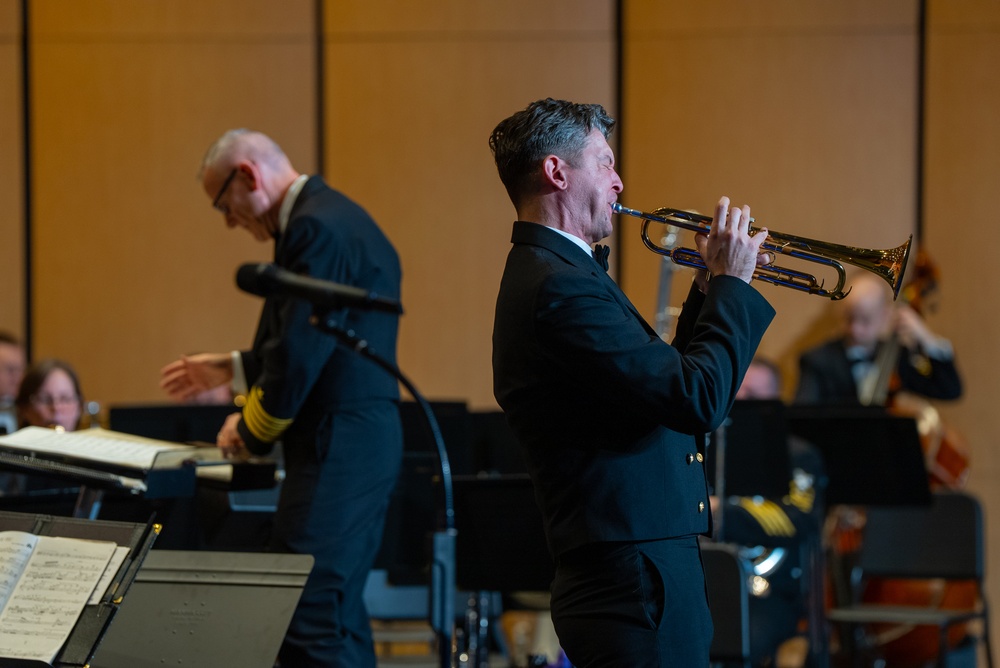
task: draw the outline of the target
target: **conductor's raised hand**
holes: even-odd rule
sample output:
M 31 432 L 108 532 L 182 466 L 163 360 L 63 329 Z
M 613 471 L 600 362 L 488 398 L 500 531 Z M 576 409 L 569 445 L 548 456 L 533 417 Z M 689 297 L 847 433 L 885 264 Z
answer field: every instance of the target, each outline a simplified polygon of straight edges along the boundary
M 228 353 L 204 353 L 184 356 L 162 368 L 160 385 L 171 398 L 180 401 L 188 400 L 200 393 L 231 381 L 233 376 L 232 360 Z
M 757 267 L 770 261 L 769 254 L 760 250 L 767 237 L 767 229 L 762 228 L 750 237 L 749 228 L 751 219 L 749 206 L 729 208 L 729 197 L 722 197 L 717 205 L 711 229 L 708 234 L 698 234 L 695 239 L 698 249 L 709 272 L 713 275 L 727 275 L 737 277 L 749 284 Z

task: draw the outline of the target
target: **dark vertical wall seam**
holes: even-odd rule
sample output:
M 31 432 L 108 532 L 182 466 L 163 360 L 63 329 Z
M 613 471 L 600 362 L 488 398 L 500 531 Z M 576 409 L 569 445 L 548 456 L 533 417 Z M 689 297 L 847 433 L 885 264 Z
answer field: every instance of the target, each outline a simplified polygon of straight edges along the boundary
M 623 93 L 624 51 L 623 39 L 624 5 L 625 0 L 617 0 L 615 4 L 615 61 L 614 66 L 615 86 L 615 104 L 617 119 L 616 127 L 617 143 L 617 171 L 622 174 L 624 140 L 624 111 L 623 107 L 624 97 Z M 624 287 L 623 281 L 624 269 L 622 265 L 623 251 L 623 237 L 620 226 L 614 226 L 614 258 L 615 264 L 618 268 L 618 283 Z
M 31 66 L 29 0 L 21 0 L 21 71 L 22 105 L 23 215 L 23 265 L 24 269 L 23 284 L 23 342 L 28 360 L 32 360 L 33 338 L 33 287 L 32 280 L 33 268 L 32 219 L 33 215 L 32 204 L 31 85 Z
M 927 27 L 927 11 L 926 0 L 918 0 L 918 28 L 916 104 L 916 169 L 916 220 L 915 239 L 918 245 L 922 240 L 924 228 L 924 211 L 925 167 L 924 163 L 925 143 L 926 71 Z
M 324 0 L 315 0 L 316 80 L 316 174 L 324 175 L 325 169 L 325 156 L 326 152 L 325 141 L 325 69 Z

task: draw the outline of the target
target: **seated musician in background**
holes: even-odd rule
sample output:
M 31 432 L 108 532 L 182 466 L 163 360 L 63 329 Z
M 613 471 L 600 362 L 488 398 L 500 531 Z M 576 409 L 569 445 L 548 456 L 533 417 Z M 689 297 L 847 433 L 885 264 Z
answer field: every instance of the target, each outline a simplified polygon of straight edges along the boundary
M 864 275 L 855 280 L 851 294 L 839 305 L 843 318 L 842 335 L 800 356 L 800 378 L 795 400 L 799 404 L 855 405 L 892 407 L 893 413 L 916 417 L 931 487 L 962 487 L 968 472 L 968 450 L 960 437 L 941 422 L 933 408 L 923 399 L 954 400 L 962 395 L 962 384 L 950 342 L 932 331 L 918 313 L 906 303 L 893 303 L 885 285 L 875 277 Z M 851 601 L 850 573 L 858 558 L 865 519 L 864 507 L 837 506 L 829 509 L 824 528 L 824 539 L 829 548 L 827 569 L 834 601 L 844 603 Z M 880 650 L 890 665 L 903 665 L 916 657 L 910 649 L 922 645 L 911 635 L 919 630 L 888 635 Z M 866 596 L 890 604 L 902 602 L 870 589 Z M 888 587 L 901 581 L 887 581 Z
M 894 307 L 885 285 L 876 277 L 866 274 L 857 278 L 848 297 L 838 305 L 842 310 L 843 330 L 840 336 L 806 352 L 800 358 L 800 377 L 794 403 L 807 404 L 828 403 L 878 405 L 885 402 L 871 399 L 870 384 L 878 384 L 878 353 L 885 348 L 888 334 L 900 343 L 896 360 L 888 360 L 889 371 L 895 371 L 899 380 L 899 388 L 928 398 L 951 400 L 961 396 L 962 387 L 950 342 L 931 331 L 921 317 L 909 306 L 900 304 Z
M 18 429 L 14 401 L 24 373 L 26 364 L 25 352 L 19 340 L 7 331 L 0 331 L 0 434 L 10 433 Z M 0 496 L 18 494 L 23 483 L 22 477 L 18 474 L 0 470 Z
M 804 623 L 807 616 L 806 586 L 810 581 L 808 547 L 817 545 L 822 516 L 821 492 L 825 484 L 821 457 L 815 449 L 801 439 L 790 437 L 788 445 L 792 468 L 788 494 L 780 499 L 765 499 L 761 497 L 728 497 L 722 507 L 722 523 L 725 541 L 761 550 L 762 556 L 776 548 L 784 548 L 783 562 L 765 577 L 768 589 L 750 597 L 751 655 L 754 665 L 772 665 L 784 668 L 805 665 L 808 648 Z M 781 398 L 782 380 L 780 369 L 770 360 L 758 356 L 751 363 L 736 395 L 737 400 L 776 400 Z M 712 497 L 713 513 L 718 513 L 718 499 Z
M 66 431 L 74 431 L 79 428 L 84 406 L 80 383 L 77 374 L 69 364 L 57 359 L 46 359 L 34 365 L 26 372 L 16 396 L 15 403 L 19 428 L 30 426 L 38 426 L 60 428 Z
M 73 432 L 79 428 L 84 406 L 80 382 L 74 369 L 66 362 L 56 359 L 45 359 L 33 365 L 25 372 L 14 401 L 18 428 L 33 426 L 54 428 Z M 64 479 L 41 475 L 10 474 L 5 480 L 2 495 L 14 497 L 30 493 L 47 493 L 74 488 L 73 484 Z
M 14 401 L 25 371 L 26 363 L 26 357 L 24 349 L 19 340 L 8 332 L 0 331 L 0 433 L 15 431 L 17 427 Z

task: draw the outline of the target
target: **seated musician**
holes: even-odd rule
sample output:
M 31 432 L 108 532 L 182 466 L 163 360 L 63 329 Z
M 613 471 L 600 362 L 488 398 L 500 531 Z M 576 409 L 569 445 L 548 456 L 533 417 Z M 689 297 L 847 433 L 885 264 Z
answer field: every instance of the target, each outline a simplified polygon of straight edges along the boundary
M 19 340 L 8 332 L 0 330 L 0 434 L 11 433 L 17 429 L 16 413 L 14 407 L 14 401 L 24 373 L 26 364 L 26 357 L 24 349 Z M 17 494 L 23 482 L 22 477 L 16 473 L 0 470 L 0 496 Z
M 79 379 L 71 365 L 64 361 L 56 359 L 45 359 L 29 367 L 25 373 L 14 400 L 18 428 L 33 426 L 54 428 L 66 431 L 76 431 L 80 426 L 84 403 Z M 5 478 L 4 496 L 15 497 L 26 495 L 74 493 L 76 485 L 63 479 L 44 475 L 29 475 L 11 474 Z M 51 509 L 52 513 L 61 514 L 59 510 Z
M 918 312 L 922 296 L 932 288 L 934 276 L 920 274 L 934 271 L 920 265 L 918 256 L 916 280 L 902 291 L 900 303 L 894 304 L 885 285 L 869 275 L 858 277 L 848 298 L 837 304 L 842 316 L 841 333 L 835 338 L 804 353 L 800 358 L 800 378 L 795 401 L 802 404 L 889 406 L 895 413 L 917 418 L 931 488 L 958 488 L 965 484 L 969 465 L 968 449 L 959 435 L 942 423 L 932 406 L 923 399 L 954 400 L 961 397 L 963 389 L 951 342 L 932 331 Z M 850 574 L 858 559 L 865 519 L 864 507 L 839 506 L 831 508 L 826 522 L 824 539 L 830 546 L 828 569 L 833 600 L 839 604 L 852 601 Z M 926 627 L 897 627 L 880 637 L 880 651 L 888 665 L 907 665 L 926 662 L 931 654 L 925 653 L 927 632 L 931 634 L 930 647 L 936 647 L 935 631 Z M 929 592 L 918 587 L 908 587 L 905 581 L 887 580 L 866 592 L 866 598 L 888 604 L 920 601 Z
M 866 274 L 855 279 L 849 297 L 837 305 L 842 311 L 842 333 L 835 338 L 804 353 L 800 358 L 800 375 L 795 402 L 802 404 L 824 404 L 828 403 L 878 405 L 885 404 L 873 386 L 888 381 L 879 378 L 879 352 L 886 349 L 889 339 L 899 344 L 895 359 L 887 360 L 889 372 L 895 372 L 899 382 L 899 388 L 928 398 L 950 400 L 959 398 L 963 390 L 950 342 L 931 331 L 918 313 L 907 305 L 900 304 L 893 308 L 891 294 L 877 277 Z
M 5 331 L 0 331 L 0 433 L 10 433 L 17 429 L 14 408 L 14 400 L 25 371 L 26 361 L 25 351 L 19 340 L 11 334 Z
M 19 428 L 30 426 L 40 426 L 58 428 L 67 431 L 74 431 L 79 428 L 84 406 L 80 384 L 77 374 L 69 364 L 57 359 L 45 359 L 29 368 L 22 381 L 15 400 Z
M 788 494 L 780 499 L 766 499 L 759 497 L 728 497 L 722 507 L 722 523 L 725 541 L 756 549 L 762 556 L 775 548 L 783 548 L 783 561 L 765 577 L 767 588 L 749 598 L 751 658 L 754 665 L 800 666 L 805 664 L 809 648 L 806 633 L 809 546 L 818 544 L 822 506 L 818 497 L 825 484 L 821 457 L 812 446 L 792 436 L 788 445 L 792 470 Z M 769 360 L 757 356 L 751 363 L 736 396 L 737 400 L 772 400 L 780 398 L 782 381 L 779 368 Z M 712 497 L 713 512 L 718 516 L 718 499 Z

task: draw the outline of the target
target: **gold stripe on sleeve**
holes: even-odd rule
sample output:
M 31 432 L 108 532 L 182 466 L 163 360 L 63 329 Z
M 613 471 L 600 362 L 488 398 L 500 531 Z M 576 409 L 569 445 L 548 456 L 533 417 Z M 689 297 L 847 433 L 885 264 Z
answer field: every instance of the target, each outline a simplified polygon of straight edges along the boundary
M 243 411 L 243 419 L 250 433 L 256 438 L 264 442 L 274 442 L 286 430 L 293 420 L 289 418 L 279 418 L 272 416 L 265 411 L 262 405 L 263 391 L 260 387 L 254 385 L 249 392 Z
M 738 504 L 751 515 L 769 536 L 781 536 L 790 537 L 795 535 L 796 531 L 794 525 L 780 506 L 772 501 L 768 500 L 757 501 L 743 497 Z

